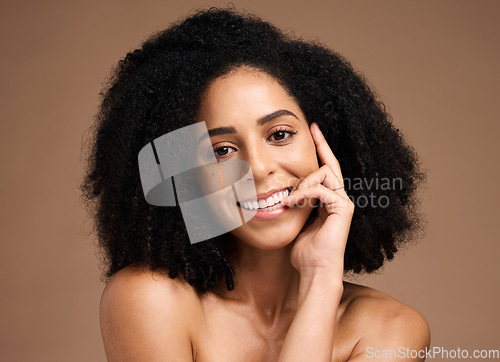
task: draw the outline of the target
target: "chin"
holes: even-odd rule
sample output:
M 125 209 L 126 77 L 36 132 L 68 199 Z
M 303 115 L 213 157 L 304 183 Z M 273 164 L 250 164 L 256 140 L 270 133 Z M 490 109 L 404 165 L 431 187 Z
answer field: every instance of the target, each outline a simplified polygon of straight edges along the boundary
M 280 223 L 263 225 L 250 222 L 230 232 L 230 234 L 240 242 L 257 249 L 268 251 L 278 250 L 291 244 L 299 234 L 305 224 L 313 209 L 311 208 L 295 209 L 296 213 L 289 218 L 286 223 Z
M 243 240 L 238 238 L 240 241 L 254 248 L 265 251 L 272 251 L 281 249 L 286 247 L 291 244 L 297 235 L 294 235 L 289 237 L 284 238 L 281 236 L 278 238 L 270 238 L 263 241 L 262 237 L 255 239 L 247 239 Z

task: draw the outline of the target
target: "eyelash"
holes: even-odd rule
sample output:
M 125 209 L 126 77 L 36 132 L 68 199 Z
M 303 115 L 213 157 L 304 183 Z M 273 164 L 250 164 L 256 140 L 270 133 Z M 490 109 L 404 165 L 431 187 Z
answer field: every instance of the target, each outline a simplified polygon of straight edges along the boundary
M 276 140 L 275 143 L 282 143 L 287 141 L 292 138 L 296 133 L 297 135 L 297 131 L 291 130 L 292 129 L 279 128 L 271 134 L 268 138 L 272 137 L 270 136 L 275 136 L 276 134 L 281 132 L 288 133 L 291 135 L 281 140 Z M 213 151 L 216 157 L 222 158 L 226 158 L 227 154 L 225 155 L 217 155 L 217 152 L 225 148 L 235 148 L 230 146 L 224 145 L 218 147 L 213 149 Z

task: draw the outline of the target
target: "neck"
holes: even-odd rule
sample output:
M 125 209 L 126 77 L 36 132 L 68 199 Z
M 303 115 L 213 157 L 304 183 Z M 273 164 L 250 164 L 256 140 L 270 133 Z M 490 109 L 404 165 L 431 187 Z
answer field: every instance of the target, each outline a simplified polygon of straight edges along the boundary
M 218 288 L 218 295 L 224 298 L 247 305 L 259 314 L 265 320 L 271 323 L 283 314 L 296 309 L 299 281 L 299 272 L 290 264 L 290 253 L 293 243 L 279 249 L 270 251 L 257 249 L 242 242 L 239 245 L 240 250 L 237 261 L 234 265 L 234 290 L 228 291 L 223 287 Z

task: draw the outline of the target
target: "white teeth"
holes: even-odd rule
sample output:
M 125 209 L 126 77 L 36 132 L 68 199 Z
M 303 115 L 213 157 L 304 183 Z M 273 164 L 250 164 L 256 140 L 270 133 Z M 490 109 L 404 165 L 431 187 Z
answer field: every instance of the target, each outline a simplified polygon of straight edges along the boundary
M 269 208 L 269 207 L 274 206 L 278 207 L 277 203 L 279 203 L 286 197 L 290 194 L 289 190 L 285 188 L 285 191 L 281 191 L 276 193 L 272 195 L 266 199 L 262 199 L 257 201 L 244 202 L 239 205 L 248 210 L 253 210 Z
M 286 191 L 284 192 L 278 192 L 264 200 L 259 200 L 259 208 L 263 208 L 270 207 L 282 201 L 287 195 Z

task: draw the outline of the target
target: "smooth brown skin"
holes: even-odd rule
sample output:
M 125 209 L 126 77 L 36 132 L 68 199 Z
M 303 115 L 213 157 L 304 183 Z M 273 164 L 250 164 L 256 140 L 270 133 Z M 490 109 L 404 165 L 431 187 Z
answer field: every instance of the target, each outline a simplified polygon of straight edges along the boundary
M 292 207 L 279 218 L 271 221 L 252 220 L 231 233 L 242 252 L 235 265 L 235 290 L 227 291 L 222 280 L 212 293 L 200 294 L 181 278 L 173 279 L 160 272 L 154 272 L 138 265 L 129 266 L 116 274 L 106 286 L 101 301 L 101 326 L 107 357 L 112 361 L 367 361 L 366 348 L 371 347 L 375 350 L 395 350 L 402 347 L 420 351 L 430 344 L 430 332 L 425 319 L 414 309 L 378 291 L 365 287 L 343 282 L 343 257 L 353 209 L 344 189 L 334 190 L 341 185 L 342 175 L 338 163 L 319 130 L 308 124 L 298 105 L 273 78 L 258 70 L 243 67 L 215 80 L 205 93 L 197 121 L 205 121 L 208 129 L 232 126 L 237 133 L 210 137 L 215 148 L 229 147 L 218 151 L 218 158 L 238 157 L 251 163 L 257 193 L 289 186 L 297 186 L 297 190 L 285 200 L 288 206 L 299 205 L 301 201 L 307 201 L 306 207 Z M 296 116 L 282 115 L 263 125 L 256 124 L 263 117 L 283 108 Z M 311 212 L 319 199 L 318 216 L 313 220 Z M 278 130 L 294 130 L 296 134 L 274 133 Z M 317 164 L 316 151 L 322 163 L 321 167 Z

